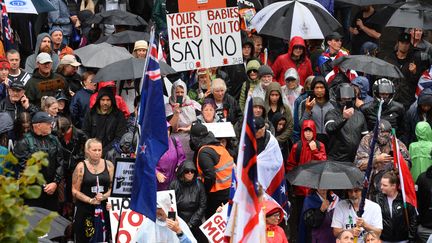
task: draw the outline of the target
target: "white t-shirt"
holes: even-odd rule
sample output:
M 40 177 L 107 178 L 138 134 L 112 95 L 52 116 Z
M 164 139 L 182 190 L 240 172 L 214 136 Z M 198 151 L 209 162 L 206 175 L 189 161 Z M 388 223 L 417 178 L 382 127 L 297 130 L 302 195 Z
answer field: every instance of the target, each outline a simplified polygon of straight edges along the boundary
M 356 227 L 356 220 L 358 217 L 349 200 L 343 200 L 337 204 L 333 215 L 331 227 L 336 228 L 351 229 Z M 381 208 L 378 204 L 367 199 L 366 198 L 364 212 L 362 218 L 369 224 L 376 228 L 383 229 L 382 220 Z M 359 236 L 357 243 L 363 243 L 363 236 L 365 232 L 362 227 L 362 231 Z

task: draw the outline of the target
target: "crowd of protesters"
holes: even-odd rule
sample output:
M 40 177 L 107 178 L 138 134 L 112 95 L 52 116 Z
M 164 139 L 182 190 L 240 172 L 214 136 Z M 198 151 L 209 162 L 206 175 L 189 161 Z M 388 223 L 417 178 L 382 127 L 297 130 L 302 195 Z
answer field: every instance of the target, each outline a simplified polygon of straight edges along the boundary
M 383 102 L 377 145 L 374 152 L 372 181 L 363 216 L 357 217 L 361 195 L 361 187 L 339 192 L 288 185 L 287 192 L 291 206 L 287 213 L 275 202 L 267 200 L 263 202 L 267 226 L 267 242 L 354 242 L 426 242 L 432 233 L 432 92 L 430 88 L 418 89 L 419 79 L 431 80 L 432 45 L 425 39 L 426 31 L 420 28 L 401 29 L 390 51 L 382 51 L 381 44 L 383 27 L 366 21 L 377 12 L 372 5 L 360 9 L 343 31 L 330 33 L 322 40 L 305 40 L 299 35 L 283 41 L 242 30 L 243 64 L 194 70 L 168 75 L 173 87 L 165 93 L 168 97 L 165 109 L 169 148 L 158 163 L 155 172 L 158 190 L 175 190 L 180 221 L 167 219 L 167 211 L 158 197 L 158 218 L 178 242 L 207 242 L 199 226 L 229 200 L 231 172 L 237 161 L 238 144 L 247 97 L 252 96 L 258 155 L 274 144 L 283 159 L 285 173 L 313 160 L 330 160 L 349 163 L 363 171 L 367 168 L 373 131 L 377 118 L 378 103 Z M 98 69 L 84 67 L 73 50 L 95 42 L 99 37 L 124 30 L 129 26 L 87 25 L 85 19 L 108 8 L 133 9 L 123 1 L 100 3 L 94 5 L 93 1 L 54 1 L 58 10 L 37 17 L 43 24 L 36 26 L 26 25 L 31 19 L 17 15 L 10 17 L 17 37 L 15 48 L 6 50 L 0 60 L 0 154 L 11 152 L 18 158 L 19 166 L 1 165 L 14 171 L 17 177 L 26 167 L 26 162 L 35 151 L 45 151 L 48 155 L 48 166 L 41 171 L 46 182 L 40 198 L 25 201 L 27 205 L 47 208 L 73 221 L 73 232 L 64 239 L 87 243 L 94 235 L 94 205 L 103 205 L 106 220 L 109 228 L 107 199 L 110 195 L 116 158 L 134 157 L 139 133 L 136 122 L 139 103 L 139 80 L 92 82 Z M 405 76 L 398 79 L 377 76 L 331 66 L 334 60 L 351 53 L 375 56 L 394 64 Z M 393 165 L 392 129 L 396 129 L 400 151 L 409 165 L 417 190 L 418 211 L 410 204 L 405 210 L 400 189 L 400 181 Z M 155 23 L 161 39 L 166 42 L 165 2 L 157 0 L 151 14 L 142 14 Z M 204 124 L 231 122 L 237 137 L 217 138 Z M 144 39 L 126 46 L 136 58 L 145 58 L 149 45 Z M 167 45 L 163 48 L 169 65 L 169 49 Z M 289 213 L 288 223 L 281 219 Z

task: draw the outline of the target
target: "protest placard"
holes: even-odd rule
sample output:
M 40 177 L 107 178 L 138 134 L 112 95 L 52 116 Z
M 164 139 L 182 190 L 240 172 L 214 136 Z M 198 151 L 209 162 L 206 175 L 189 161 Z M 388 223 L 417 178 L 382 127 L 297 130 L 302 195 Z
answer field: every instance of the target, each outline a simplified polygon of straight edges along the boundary
M 201 225 L 200 228 L 204 235 L 208 238 L 209 242 L 216 243 L 222 243 L 224 240 L 224 235 L 227 222 L 227 218 L 228 204 L 224 204 L 222 212 L 216 213 Z
M 167 20 L 171 65 L 176 71 L 194 70 L 195 69 L 239 64 L 243 63 L 240 30 L 239 13 L 237 5 L 233 6 L 229 3 L 226 3 L 224 8 L 222 4 L 208 4 L 198 5 L 195 7 L 179 8 L 167 12 Z
M 114 197 L 130 197 L 132 189 L 132 186 L 134 170 L 135 159 L 131 158 L 116 158 L 115 168 L 111 196 Z

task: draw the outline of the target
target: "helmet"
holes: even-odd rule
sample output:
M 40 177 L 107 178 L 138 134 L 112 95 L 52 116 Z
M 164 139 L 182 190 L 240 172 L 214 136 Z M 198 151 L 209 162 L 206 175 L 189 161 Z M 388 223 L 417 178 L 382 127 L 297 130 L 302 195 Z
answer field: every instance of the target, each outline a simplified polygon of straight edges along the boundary
M 392 100 L 395 92 L 395 88 L 393 82 L 385 78 L 382 78 L 375 81 L 372 88 L 373 88 L 373 95 L 376 100 L 379 100 L 383 98 L 379 95 L 382 94 L 388 94 L 388 97 L 385 97 L 384 100 L 384 104 L 388 104 L 391 103 Z
M 345 107 L 349 108 L 353 107 L 353 102 L 355 98 L 355 93 L 354 89 L 350 84 L 346 83 L 342 83 L 337 87 L 336 94 L 336 100 L 340 106 L 341 107 Z

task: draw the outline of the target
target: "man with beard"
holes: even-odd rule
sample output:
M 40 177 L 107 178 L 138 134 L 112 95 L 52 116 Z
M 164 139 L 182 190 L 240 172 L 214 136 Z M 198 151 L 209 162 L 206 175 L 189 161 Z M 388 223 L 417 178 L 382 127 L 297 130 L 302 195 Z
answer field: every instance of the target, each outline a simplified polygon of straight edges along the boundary
M 35 68 L 37 67 L 36 57 L 42 52 L 47 53 L 49 54 L 51 58 L 53 63 L 52 68 L 52 70 L 56 70 L 59 64 L 59 56 L 53 51 L 53 47 L 52 40 L 49 34 L 47 33 L 42 33 L 38 35 L 35 47 L 34 54 L 30 55 L 26 60 L 25 67 L 25 71 L 29 73 L 33 73 Z
M 358 212 L 362 196 L 362 189 L 358 187 L 356 188 L 347 190 L 348 199 L 339 202 L 336 206 L 334 210 L 331 227 L 333 228 L 333 232 L 335 236 L 338 236 L 342 231 L 347 230 L 351 231 L 355 238 L 357 236 L 357 243 L 363 243 L 363 237 L 366 232 L 372 231 L 379 235 L 383 228 L 382 218 L 381 213 L 381 209 L 379 205 L 367 199 L 365 199 L 364 213 L 363 213 L 362 217 L 358 217 L 357 212 Z
M 380 27 L 367 21 L 374 16 L 375 12 L 374 7 L 371 5 L 368 6 L 363 6 L 358 14 L 354 18 L 351 26 L 349 29 L 350 33 L 353 35 L 352 44 L 351 54 L 356 55 L 361 54 L 361 50 L 363 50 L 362 46 L 369 42 L 375 43 L 375 45 L 378 45 L 378 41 L 381 35 L 379 28 Z

